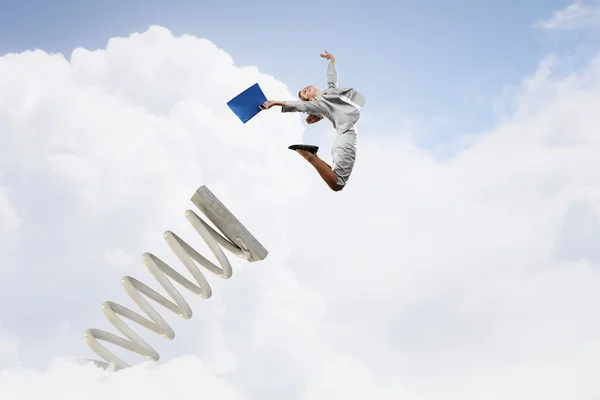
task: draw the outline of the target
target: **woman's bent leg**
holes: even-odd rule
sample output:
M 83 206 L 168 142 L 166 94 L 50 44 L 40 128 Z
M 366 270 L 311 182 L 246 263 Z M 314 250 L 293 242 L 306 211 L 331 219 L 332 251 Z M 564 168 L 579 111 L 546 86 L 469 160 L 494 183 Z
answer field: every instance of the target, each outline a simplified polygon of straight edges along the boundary
M 338 184 L 338 177 L 329 165 L 318 157 L 317 154 L 313 154 L 307 151 L 303 150 L 295 150 L 299 153 L 315 168 L 321 177 L 333 191 L 338 191 L 342 189 Z

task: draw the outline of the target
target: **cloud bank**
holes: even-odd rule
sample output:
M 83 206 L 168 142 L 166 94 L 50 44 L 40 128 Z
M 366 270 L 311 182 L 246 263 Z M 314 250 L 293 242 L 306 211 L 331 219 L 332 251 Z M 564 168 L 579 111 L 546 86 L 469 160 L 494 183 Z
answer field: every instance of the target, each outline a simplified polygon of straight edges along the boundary
M 599 393 L 600 320 L 595 309 L 600 300 L 600 258 L 595 241 L 600 235 L 600 138 L 595 127 L 600 126 L 600 58 L 591 59 L 583 72 L 557 76 L 560 58 L 541 61 L 539 70 L 523 80 L 514 102 L 514 113 L 493 130 L 470 139 L 470 145 L 450 159 L 441 160 L 411 142 L 412 131 L 379 137 L 370 131 L 369 111 L 365 109 L 356 169 L 346 190 L 333 194 L 308 165 L 286 147 L 303 139 L 302 116 L 268 112 L 242 127 L 225 105 L 228 99 L 258 80 L 270 98 L 292 98 L 295 91 L 253 67 L 237 67 L 228 55 L 208 41 L 189 36 L 174 37 L 163 27 L 151 27 L 147 32 L 110 40 L 105 50 L 76 49 L 70 58 L 38 51 L 0 57 L 0 188 L 0 355 L 0 394 L 3 398 L 25 400 L 46 396 L 66 399 L 135 398 L 303 399 L 591 399 Z M 229 281 L 219 281 L 206 273 L 213 288 L 213 299 L 201 300 L 182 290 L 196 314 L 188 321 L 157 307 L 178 335 L 170 342 L 132 325 L 163 356 L 160 364 L 143 364 L 134 355 L 119 353 L 136 367 L 116 375 L 68 361 L 72 357 L 93 357 L 81 339 L 85 328 L 112 329 L 100 311 L 101 302 L 112 299 L 135 309 L 118 284 L 122 274 L 133 276 L 158 289 L 139 257 L 149 250 L 183 272 L 183 267 L 162 240 L 162 232 L 171 229 L 207 257 L 209 252 L 183 217 L 192 193 L 205 183 L 271 252 L 264 262 L 249 264 L 231 257 L 235 274 Z
M 564 9 L 555 11 L 548 19 L 540 19 L 535 22 L 534 27 L 549 30 L 553 30 L 564 29 L 569 30 L 600 26 L 600 2 L 597 0 L 593 0 L 588 2 L 576 1 L 568 6 Z

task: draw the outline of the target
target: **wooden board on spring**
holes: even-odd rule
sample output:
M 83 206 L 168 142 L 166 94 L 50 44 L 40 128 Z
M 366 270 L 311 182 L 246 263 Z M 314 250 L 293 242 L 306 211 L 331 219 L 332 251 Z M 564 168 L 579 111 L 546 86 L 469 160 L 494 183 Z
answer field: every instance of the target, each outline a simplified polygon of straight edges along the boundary
M 192 203 L 205 215 L 224 236 L 239 247 L 243 247 L 241 243 L 237 238 L 238 237 L 245 243 L 252 256 L 247 260 L 250 262 L 259 261 L 265 259 L 269 252 L 261 244 L 210 190 L 203 184 L 194 194 L 191 199 Z

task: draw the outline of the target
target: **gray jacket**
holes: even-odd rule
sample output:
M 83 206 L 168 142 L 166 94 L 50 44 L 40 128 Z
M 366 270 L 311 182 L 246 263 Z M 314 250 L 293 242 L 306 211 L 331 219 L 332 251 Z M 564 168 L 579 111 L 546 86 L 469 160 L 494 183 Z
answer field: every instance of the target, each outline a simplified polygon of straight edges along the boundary
M 365 99 L 362 95 L 352 88 L 337 88 L 338 78 L 336 68 L 334 62 L 329 62 L 327 71 L 328 87 L 322 94 L 311 101 L 285 101 L 281 111 L 284 112 L 302 112 L 322 116 L 330 120 L 339 134 L 347 131 L 353 127 L 360 118 L 360 112 L 365 103 Z

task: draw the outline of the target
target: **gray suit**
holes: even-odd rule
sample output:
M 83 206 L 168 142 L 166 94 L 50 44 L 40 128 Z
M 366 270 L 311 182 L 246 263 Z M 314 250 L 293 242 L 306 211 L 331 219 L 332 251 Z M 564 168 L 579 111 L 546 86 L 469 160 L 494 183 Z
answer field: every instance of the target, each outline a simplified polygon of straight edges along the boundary
M 328 88 L 319 96 L 311 101 L 285 101 L 281 112 L 302 112 L 324 117 L 331 121 L 338 134 L 333 144 L 332 153 L 333 162 L 332 169 L 338 177 L 338 185 L 344 186 L 347 182 L 354 166 L 357 149 L 357 133 L 356 124 L 360 118 L 360 112 L 365 103 L 364 97 L 352 88 L 337 88 L 338 78 L 335 63 L 329 62 L 327 72 Z

